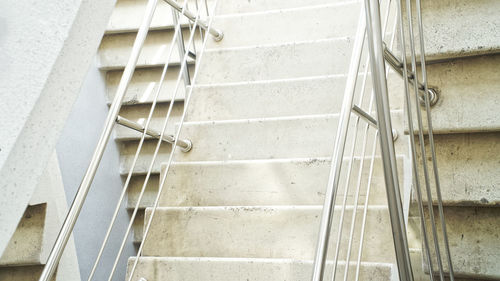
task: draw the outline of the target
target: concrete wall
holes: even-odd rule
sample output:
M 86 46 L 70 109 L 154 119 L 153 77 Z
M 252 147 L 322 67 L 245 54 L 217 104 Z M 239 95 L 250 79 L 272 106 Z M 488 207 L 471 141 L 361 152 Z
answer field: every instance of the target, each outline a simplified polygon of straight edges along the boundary
M 100 41 L 114 5 L 115 0 L 63 0 L 31 1 L 1 0 L 0 5 L 0 58 L 0 153 L 0 190 L 2 195 L 0 199 L 0 256 L 14 232 L 41 175 L 55 147 L 59 135 L 77 95 L 82 82 Z
M 72 110 L 57 146 L 57 150 L 64 184 L 69 204 L 72 200 L 88 165 L 108 111 L 106 103 L 104 78 L 94 62 L 87 75 L 79 96 Z M 75 228 L 74 234 L 77 252 L 82 278 L 86 280 L 94 261 L 121 192 L 122 184 L 119 174 L 119 152 L 116 144 L 111 138 L 81 214 Z M 94 278 L 94 280 L 107 280 L 108 275 L 129 220 L 127 212 L 124 205 L 120 212 L 114 231 L 104 255 L 101 269 Z M 131 236 L 127 244 L 121 261 L 116 273 L 114 280 L 125 280 L 125 262 L 128 257 L 134 255 L 134 250 Z

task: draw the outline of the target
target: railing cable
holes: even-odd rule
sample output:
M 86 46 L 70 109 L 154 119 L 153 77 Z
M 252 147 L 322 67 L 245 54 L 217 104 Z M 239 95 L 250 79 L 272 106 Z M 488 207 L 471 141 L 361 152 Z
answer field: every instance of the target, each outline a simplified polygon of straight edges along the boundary
M 183 113 L 179 122 L 178 128 L 175 135 L 175 142 L 172 147 L 172 152 L 171 152 L 163 175 L 160 181 L 159 189 L 150 215 L 145 227 L 142 240 L 136 257 L 131 269 L 129 275 L 128 281 L 131 281 L 133 277 L 143 250 L 144 245 L 148 235 L 157 208 L 159 203 L 159 199 L 164 187 L 168 173 L 172 163 L 173 158 L 175 154 L 174 152 L 177 144 L 187 111 L 187 108 L 193 92 L 195 82 L 199 72 L 200 67 L 200 63 L 202 59 L 207 42 L 208 36 L 205 36 L 198 58 L 198 62 L 196 65 L 191 87 L 189 87 L 188 93 L 186 96 L 186 100 L 184 105 L 184 109 Z M 213 20 L 215 12 L 217 5 L 217 0 L 216 0 L 214 4 L 212 15 L 209 19 L 208 25 L 208 29 L 210 30 Z M 174 91 L 174 96 L 177 91 L 178 82 Z M 153 157 L 155 159 L 156 152 Z M 164 126 L 163 131 L 166 130 Z M 195 19 L 195 25 L 197 22 Z

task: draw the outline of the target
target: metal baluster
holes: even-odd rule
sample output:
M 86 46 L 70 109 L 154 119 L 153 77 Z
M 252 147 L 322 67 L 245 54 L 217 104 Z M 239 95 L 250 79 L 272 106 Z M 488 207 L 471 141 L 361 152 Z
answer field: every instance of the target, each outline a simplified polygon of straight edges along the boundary
M 325 201 L 322 213 L 316 251 L 313 268 L 312 281 L 322 281 L 323 279 L 328 247 L 329 238 L 330 234 L 338 186 L 347 136 L 351 111 L 353 102 L 356 81 L 359 68 L 366 29 L 365 28 L 365 18 L 362 16 L 359 19 L 353 51 L 351 58 L 342 107 L 339 120 L 339 124 L 335 138 L 334 152 L 332 158 L 332 162 L 327 189 L 325 196 Z M 362 15 L 363 7 L 362 5 L 360 14 Z
M 344 269 L 344 280 L 347 281 L 348 275 L 350 257 L 355 225 L 360 187 L 361 187 L 361 183 L 362 175 L 364 164 L 366 149 L 368 139 L 367 139 L 369 131 L 370 125 L 367 123 L 364 130 L 364 135 L 362 143 L 362 150 L 359 169 L 358 176 L 357 184 L 355 194 L 355 200 L 353 208 L 353 213 L 351 217 L 351 225 L 348 244 L 346 258 L 346 265 Z M 364 96 L 368 66 L 369 64 L 367 60 L 364 76 L 363 83 L 361 89 L 361 95 L 359 103 L 361 106 Z M 390 12 L 390 8 L 391 0 L 387 0 L 386 15 L 383 26 L 383 34 L 385 35 L 387 24 L 389 18 Z M 372 94 L 370 99 L 368 113 L 370 114 L 372 110 L 374 96 Z M 356 125 L 359 121 L 359 116 L 356 120 Z M 387 71 L 386 74 L 387 77 Z
M 432 122 L 430 107 L 431 103 L 429 95 L 425 94 L 424 96 L 428 127 L 428 135 L 433 167 L 436 189 L 438 208 L 442 230 L 444 245 L 447 257 L 447 261 L 449 268 L 449 277 L 451 281 L 454 281 L 454 273 L 449 244 L 443 208 L 441 190 L 436 156 Z M 425 54 L 425 47 L 423 33 L 423 26 L 421 8 L 421 0 L 416 0 L 417 12 L 417 17 L 419 33 L 421 62 L 422 82 L 424 85 L 424 93 L 428 93 L 428 88 L 426 67 Z M 428 203 L 432 205 L 432 201 Z
M 141 139 L 140 140 L 130 168 L 121 193 L 120 198 L 115 208 L 111 221 L 104 238 L 97 256 L 91 271 L 87 280 L 91 281 L 94 275 L 110 236 L 112 230 L 116 221 L 117 216 L 127 191 L 134 171 L 137 163 L 138 158 L 142 149 L 143 144 L 145 140 L 145 136 L 150 124 L 154 110 L 155 110 L 158 98 L 164 82 L 170 61 L 172 55 L 175 42 L 179 33 L 177 31 L 181 29 L 180 23 L 176 23 L 174 35 L 168 53 L 165 65 L 162 71 L 159 84 L 154 96 L 154 97 L 148 117 L 145 122 L 144 131 L 141 135 Z M 131 221 L 133 222 L 133 218 Z
M 401 44 L 402 52 L 403 77 L 405 97 L 405 101 L 410 134 L 410 147 L 412 155 L 412 167 L 415 185 L 415 189 L 417 194 L 417 201 L 420 217 L 421 215 L 421 226 L 424 245 L 426 252 L 426 256 L 431 273 L 433 270 L 433 263 L 430 254 L 430 249 L 426 225 L 424 221 L 424 207 L 422 201 L 422 197 L 420 180 L 418 168 L 418 159 L 415 145 L 416 145 L 413 126 L 413 113 L 411 104 L 412 104 L 410 95 L 409 84 L 410 84 L 408 74 L 406 55 L 406 41 L 404 32 L 401 2 L 397 1 L 399 27 L 399 36 Z M 413 85 L 418 85 L 418 82 L 414 77 L 415 81 Z M 432 273 L 430 276 L 430 280 L 434 280 Z M 417 110 L 419 110 L 418 103 L 417 104 Z
M 165 132 L 173 107 L 173 106 L 180 82 L 181 78 L 182 80 L 183 71 L 186 67 L 189 54 L 190 51 L 186 51 L 181 62 L 181 69 L 180 69 L 176 84 L 166 117 L 161 131 L 161 135 L 158 141 L 145 179 L 133 213 L 129 224 L 116 257 L 111 271 L 109 276 L 108 281 L 111 281 L 117 266 L 118 262 L 123 250 L 128 236 L 132 227 L 135 218 L 137 213 L 138 208 L 143 196 L 155 162 L 162 142 L 161 140 Z M 189 49 L 194 39 L 195 32 L 191 32 L 190 37 L 188 43 L 187 50 Z M 194 28 L 198 23 L 196 20 L 194 23 Z M 171 155 L 174 151 L 175 147 L 173 145 Z M 175 140 L 174 144 L 177 144 L 177 140 Z M 194 31 L 197 29 L 193 29 Z
M 381 29 L 379 5 L 377 0 L 365 0 L 366 16 L 368 39 L 368 45 L 370 53 L 370 62 L 377 111 L 379 131 L 380 143 L 388 203 L 390 217 L 396 254 L 396 258 L 400 280 L 405 281 L 412 281 L 413 277 L 403 212 L 402 207 L 397 170 L 397 166 L 394 147 L 392 140 L 392 131 L 386 79 L 384 75 L 385 71 L 385 61 L 383 53 L 383 43 Z
M 175 142 L 172 147 L 172 153 L 170 154 L 164 174 L 161 179 L 159 188 L 152 211 L 143 234 L 143 238 L 137 254 L 137 256 L 131 269 L 128 281 L 131 281 L 144 247 L 144 243 L 147 238 L 156 210 L 158 206 L 160 196 L 163 190 L 166 180 L 174 155 L 175 148 L 176 148 L 178 139 L 180 135 L 190 100 L 196 79 L 198 75 L 200 66 L 200 62 L 203 56 L 207 41 L 208 36 L 206 36 L 201 48 L 198 62 L 196 65 L 195 72 L 192 80 L 192 84 L 186 97 L 185 105 L 184 109 L 175 137 Z M 213 20 L 213 15 L 209 20 L 207 27 L 210 30 Z M 214 12 L 217 5 L 217 0 L 216 0 L 214 4 Z M 178 83 L 174 92 L 177 92 Z M 164 126 L 163 131 L 166 130 Z
M 60 259 L 71 234 L 87 195 L 105 149 L 113 130 L 116 118 L 120 110 L 122 101 L 124 97 L 130 81 L 134 73 L 138 58 L 148 32 L 156 6 L 157 0 L 149 0 L 146 9 L 145 15 L 139 29 L 133 46 L 131 55 L 125 68 L 116 93 L 106 119 L 105 124 L 88 168 L 80 185 L 56 240 L 39 279 L 41 281 L 49 281 L 55 272 Z
M 417 88 L 418 82 L 417 67 L 415 43 L 414 41 L 413 24 L 411 8 L 411 3 L 407 0 L 406 0 L 407 18 L 408 18 L 409 34 L 410 47 L 412 72 L 415 73 L 415 78 L 414 88 L 416 103 L 416 109 L 418 125 L 419 145 L 420 143 L 421 156 L 423 168 L 425 184 L 428 202 L 427 202 L 431 225 L 432 235 L 437 258 L 440 280 L 444 281 L 444 274 L 437 232 L 432 203 L 432 198 L 429 173 L 426 158 L 427 160 L 423 133 L 424 129 L 422 119 L 422 115 L 419 108 L 418 87 Z M 427 93 L 423 95 L 427 98 Z M 420 219 L 425 220 L 425 216 Z M 410 132 L 412 135 L 414 132 Z M 433 272 L 430 273 L 432 276 Z

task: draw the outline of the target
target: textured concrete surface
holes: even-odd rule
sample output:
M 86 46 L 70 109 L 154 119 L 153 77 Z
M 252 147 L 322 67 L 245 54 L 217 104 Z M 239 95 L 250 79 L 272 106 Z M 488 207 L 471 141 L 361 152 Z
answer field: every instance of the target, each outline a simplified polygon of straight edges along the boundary
M 98 53 L 99 61 L 99 67 L 104 70 L 117 69 L 121 69 L 125 67 L 132 50 L 133 43 L 136 37 L 136 33 L 124 33 L 116 34 L 106 35 L 101 42 Z M 167 30 L 163 31 L 153 31 L 149 32 L 144 44 L 137 63 L 138 68 L 162 66 L 166 63 L 171 46 L 171 42 L 174 34 L 174 30 Z M 178 48 L 175 44 L 173 48 L 170 60 L 171 64 L 180 64 Z M 186 43 L 186 49 L 189 38 L 189 30 L 183 30 L 184 36 Z M 201 42 L 199 36 L 196 36 L 194 40 L 198 47 L 201 47 Z M 187 61 L 193 62 L 192 58 Z
M 208 257 L 278 258 L 312 259 L 316 243 L 322 206 L 293 206 L 255 207 L 186 207 L 158 208 L 142 253 L 147 256 Z M 390 225 L 387 207 L 383 206 L 370 206 L 368 212 L 366 223 L 362 261 L 378 262 L 394 262 L 394 254 L 391 231 L 387 226 Z M 352 207 L 348 207 L 345 212 L 344 231 L 342 238 L 342 245 L 339 257 L 345 257 L 348 243 Z M 357 253 L 359 245 L 360 225 L 362 218 L 362 209 L 358 207 L 357 225 L 352 246 L 353 253 Z M 340 206 L 336 210 L 333 220 L 333 225 L 338 225 L 341 211 Z M 332 231 L 330 244 L 335 250 L 336 238 L 336 231 Z M 152 209 L 146 209 L 146 222 L 149 218 Z M 335 251 L 330 250 L 328 255 L 332 258 Z
M 18 267 L 6 267 L 4 268 L 0 267 L 0 280 L 5 281 L 38 281 L 43 269 L 43 266 L 20 266 Z M 51 281 L 57 281 L 55 277 Z
M 4 195 L 0 199 L 0 205 L 4 211 L 0 212 L 0 254 L 3 252 L 18 223 L 54 149 L 58 138 L 89 66 L 93 58 L 113 7 L 114 0 L 98 1 L 69 1 L 21 2 L 15 1 L 3 1 L 0 16 L 2 20 L 2 68 L 0 74 L 0 90 L 2 101 L 0 105 L 0 133 L 0 174 L 1 182 L 0 189 Z
M 497 30 L 500 23 L 498 12 L 500 8 L 500 2 L 493 0 L 480 0 L 476 1 L 458 0 L 443 0 L 433 1 L 429 0 L 427 1 L 422 1 L 422 10 L 425 48 L 427 60 L 436 60 L 451 59 L 459 57 L 498 53 L 500 50 L 500 35 Z M 413 21 L 416 25 L 416 11 L 413 5 Z M 404 13 L 406 19 L 406 10 Z M 412 2 L 414 6 L 416 2 Z
M 124 98 L 123 104 L 137 104 L 152 103 L 159 86 L 159 81 L 162 73 L 163 67 L 156 68 L 136 69 Z M 171 66 L 168 70 L 157 100 L 159 102 L 169 102 L 173 95 L 173 89 L 175 88 L 179 70 L 179 66 Z M 123 72 L 120 70 L 115 71 L 108 71 L 106 74 L 106 90 L 109 102 L 110 103 L 114 97 Z M 185 96 L 185 88 L 182 81 L 175 97 L 176 101 L 184 100 Z M 189 67 L 192 76 L 193 75 L 194 69 L 193 65 Z
M 479 278 L 497 280 L 500 278 L 500 270 L 497 263 L 500 259 L 500 239 L 499 235 L 500 217 L 500 208 L 458 207 L 446 207 L 444 210 L 451 254 L 456 277 L 471 278 Z M 433 247 L 431 247 L 431 254 L 433 258 L 434 264 L 436 264 L 436 255 Z M 440 242 L 441 254 L 445 250 L 442 242 Z M 426 211 L 426 223 L 430 224 L 429 216 Z M 438 232 L 441 232 L 440 224 L 438 223 Z M 445 272 L 449 266 L 444 263 Z M 434 212 L 437 220 L 437 208 Z M 424 271 L 429 272 L 428 267 Z M 429 235 L 432 233 L 428 230 Z
M 345 85 L 345 75 L 331 75 L 329 76 L 309 77 L 281 80 L 268 80 L 251 82 L 199 85 L 194 89 L 188 110 L 187 121 L 221 120 L 286 116 L 340 113 Z M 389 79 L 391 109 L 398 110 L 403 108 L 403 98 L 400 92 L 402 80 L 398 75 L 390 74 Z M 369 78 L 365 95 L 364 109 L 367 109 L 371 87 Z M 357 95 L 356 101 L 360 100 Z
M 134 175 L 142 175 L 147 173 L 149 167 L 157 144 L 158 140 L 146 140 L 143 145 L 142 149 L 137 161 L 134 171 L 133 170 Z M 119 170 L 121 175 L 127 175 L 131 167 L 133 159 L 137 150 L 138 141 L 129 141 L 125 142 L 120 142 L 120 166 Z M 159 150 L 158 155 L 152 169 L 152 173 L 159 174 L 160 172 L 161 163 L 168 160 L 169 155 L 171 150 L 171 145 L 163 143 Z
M 237 1 L 226 0 L 222 1 L 219 1 L 217 8 L 216 15 L 231 14 L 243 14 L 248 13 L 263 12 L 273 10 L 289 8 L 299 8 L 307 6 L 312 6 L 328 4 L 334 3 L 338 3 L 347 2 L 344 0 L 292 0 L 287 1 L 277 0 L 271 0 L 241 1 Z
M 312 6 L 306 6 L 300 9 L 280 10 L 251 14 L 238 14 L 226 16 L 218 16 L 215 20 L 213 24 L 224 32 L 224 39 L 218 42 L 210 39 L 207 48 L 222 48 L 273 44 L 287 42 L 295 42 L 324 39 L 354 35 L 357 24 L 357 18 L 361 9 L 359 1 L 352 2 L 345 2 L 335 3 L 318 7 Z M 309 19 L 307 20 L 297 20 L 299 19 Z
M 171 167 L 159 202 L 160 206 L 223 206 L 282 205 L 321 205 L 324 201 L 324 193 L 326 189 L 331 163 L 329 159 L 282 159 L 278 160 L 258 161 L 237 161 L 221 162 L 177 163 Z M 374 166 L 369 205 L 386 205 L 385 185 L 381 163 L 381 159 L 377 157 L 374 161 Z M 352 169 L 353 180 L 349 184 L 348 204 L 353 204 L 355 199 L 355 192 L 361 159 L 357 158 L 354 162 Z M 367 157 L 364 161 L 360 195 L 358 204 L 363 206 L 366 196 L 366 187 L 371 159 Z M 338 198 L 343 197 L 346 183 L 343 179 L 339 186 Z M 403 178 L 403 158 L 401 155 L 398 159 L 400 178 Z M 346 159 L 343 164 L 345 168 L 342 174 L 344 180 L 349 161 Z
M 191 151 L 185 154 L 179 153 L 176 157 L 176 161 L 201 161 L 222 160 L 292 158 L 331 157 L 334 139 L 338 122 L 338 115 L 334 114 L 327 115 L 307 116 L 298 116 L 282 118 L 253 119 L 241 120 L 195 122 L 188 122 L 184 124 L 181 136 L 191 139 L 194 143 Z M 400 112 L 393 112 L 394 128 L 399 131 L 400 139 L 396 140 L 395 144 L 398 148 L 405 144 L 403 138 Z M 361 153 L 361 140 L 356 143 L 356 153 Z M 353 142 L 347 142 L 346 151 L 352 146 Z M 351 139 L 354 130 L 350 130 L 349 135 Z M 354 122 L 350 122 L 350 126 L 355 127 Z M 370 131 L 369 136 L 374 132 Z M 363 136 L 364 132 L 358 135 Z
M 13 236 L 10 240 L 5 251 L 0 259 L 0 266 L 11 266 L 34 265 L 38 265 L 43 262 L 41 258 L 43 243 L 44 225 L 45 227 L 47 203 L 33 206 L 28 206 Z
M 430 86 L 435 84 L 440 92 L 440 98 L 437 104 L 433 106 L 431 112 L 433 127 L 433 131 L 438 134 L 457 133 L 488 132 L 500 131 L 500 118 L 498 118 L 498 109 L 500 106 L 500 102 L 497 96 L 500 91 L 500 55 L 491 55 L 459 59 L 436 64 L 431 64 L 427 67 Z M 425 125 L 424 128 L 427 132 L 427 116 L 425 109 L 422 111 Z M 416 113 L 413 109 L 414 121 L 414 128 L 418 128 L 418 124 L 416 120 Z
M 202 258 L 164 258 L 142 257 L 135 272 L 132 280 L 137 281 L 140 277 L 144 277 L 149 281 L 170 280 L 215 281 L 301 281 L 308 280 L 312 273 L 312 260 L 268 259 L 246 259 Z M 395 280 L 393 270 L 392 264 L 377 263 L 362 263 L 360 267 L 360 280 Z M 339 262 L 337 273 L 338 278 L 344 278 L 345 262 Z M 328 262 L 325 272 L 325 279 L 329 281 L 333 268 L 332 262 Z M 348 280 L 354 280 L 355 272 L 355 266 L 352 262 L 349 267 Z M 130 258 L 128 270 L 129 274 L 136 258 Z
M 312 41 L 300 43 L 290 43 L 267 46 L 220 49 L 210 49 L 206 51 L 200 67 L 200 76 L 197 82 L 201 84 L 220 82 L 235 82 L 277 79 L 287 79 L 300 77 L 339 74 L 347 72 L 353 41 L 348 38 L 336 38 L 326 40 Z M 322 63 L 326 61 L 330 63 Z
M 444 203 L 448 205 L 500 206 L 500 175 L 498 172 L 498 164 L 500 161 L 500 135 L 497 133 L 484 133 L 482 134 L 461 134 L 439 135 L 435 135 L 435 141 L 439 173 L 443 199 Z M 432 185 L 433 189 L 432 195 L 434 200 L 437 198 L 435 194 L 434 185 Z M 432 163 L 428 157 L 427 164 L 432 168 Z M 423 183 L 423 173 L 421 170 L 420 174 L 421 182 Z M 430 177 L 434 178 L 432 172 Z

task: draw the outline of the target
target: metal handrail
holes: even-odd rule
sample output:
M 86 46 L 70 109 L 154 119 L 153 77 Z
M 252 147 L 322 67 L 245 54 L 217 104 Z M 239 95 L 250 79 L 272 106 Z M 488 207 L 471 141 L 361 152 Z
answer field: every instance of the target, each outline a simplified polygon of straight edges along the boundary
M 143 133 L 143 136 L 148 135 L 179 146 L 185 152 L 189 151 L 193 144 L 188 140 L 180 140 L 169 135 L 164 135 L 148 128 L 148 126 L 143 126 L 119 116 L 122 103 L 136 67 L 138 59 L 148 33 L 157 4 L 158 0 L 148 0 L 146 7 L 144 16 L 139 28 L 133 45 L 131 54 L 125 67 L 114 98 L 105 121 L 104 127 L 102 131 L 94 152 L 84 176 L 69 210 L 58 234 L 39 279 L 39 281 L 49 281 L 54 274 L 70 237 L 86 198 L 115 125 L 120 124 Z M 174 1 L 165 0 L 168 4 L 191 20 L 195 20 L 201 23 L 200 26 L 208 31 L 217 41 L 223 38 L 222 32 L 208 25 L 188 10 L 182 7 Z M 192 53 L 188 52 L 187 57 L 193 57 Z
M 412 70 L 407 70 L 401 3 L 397 0 L 397 20 L 394 24 L 399 23 L 399 34 L 403 47 L 403 58 L 401 62 L 384 44 L 379 5 L 379 0 L 364 0 L 366 22 L 365 29 L 363 12 L 361 14 L 350 64 L 336 139 L 330 174 L 320 226 L 318 242 L 314 263 L 312 281 L 323 281 L 328 244 L 340 175 L 341 166 L 348 132 L 350 113 L 357 115 L 356 127 L 360 118 L 367 123 L 366 130 L 370 126 L 376 129 L 375 144 L 380 140 L 380 149 L 386 185 L 386 191 L 399 279 L 405 281 L 412 281 L 414 277 L 410 257 L 403 206 L 400 192 L 396 158 L 388 97 L 386 63 L 403 78 L 405 89 L 405 98 L 410 129 L 411 148 L 417 198 L 421 219 L 426 257 L 430 267 L 430 279 L 433 280 L 433 270 L 422 204 L 422 197 L 418 175 L 418 164 L 414 137 L 411 105 L 408 85 L 413 85 L 417 108 L 419 142 L 421 147 L 422 158 L 433 239 L 435 246 L 441 280 L 443 281 L 443 271 L 433 210 L 428 168 L 426 162 L 423 134 L 422 118 L 419 105 L 425 108 L 427 115 L 428 131 L 438 202 L 439 214 L 451 280 L 453 280 L 453 272 L 444 218 L 435 149 L 433 139 L 430 107 L 438 101 L 439 93 L 436 89 L 428 86 L 425 65 L 422 19 L 420 1 L 417 0 L 417 15 L 420 40 L 422 83 L 419 82 L 416 65 L 415 46 L 413 40 L 412 25 L 410 20 L 410 39 L 412 50 Z M 362 46 L 365 33 L 367 37 L 370 65 L 377 116 L 375 119 L 371 114 L 371 100 L 370 109 L 367 113 L 359 106 L 352 104 L 362 50 Z M 343 220 L 343 212 L 347 197 L 351 163 L 349 163 L 339 226 L 332 278 L 335 278 Z M 356 281 L 359 277 L 359 269 L 368 201 L 368 195 L 366 196 L 356 274 Z M 344 280 L 347 280 L 350 250 L 355 221 L 355 210 L 351 225 Z M 369 194 L 373 165 L 372 159 L 367 190 Z M 357 207 L 359 192 L 359 178 L 354 203 Z M 360 105 L 362 100 L 365 85 L 363 80 Z M 354 134 L 353 147 L 356 143 L 357 130 Z M 407 10 L 410 10 L 410 1 L 406 0 Z M 362 153 L 364 157 L 366 147 L 363 143 Z M 412 13 L 408 11 L 408 19 Z

